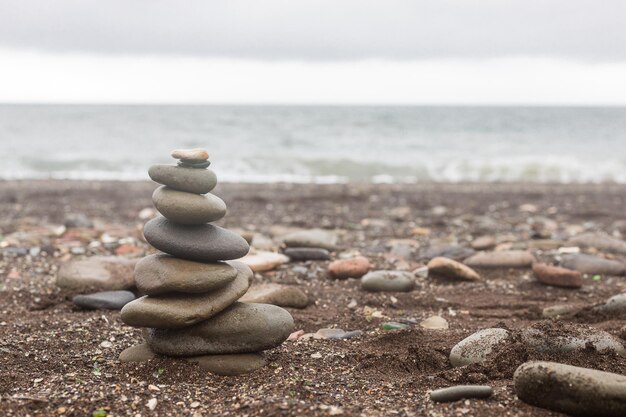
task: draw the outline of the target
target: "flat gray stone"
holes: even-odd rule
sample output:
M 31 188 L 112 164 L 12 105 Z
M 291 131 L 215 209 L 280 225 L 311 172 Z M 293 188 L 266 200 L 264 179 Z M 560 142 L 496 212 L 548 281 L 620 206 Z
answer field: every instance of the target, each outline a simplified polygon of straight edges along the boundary
M 613 237 L 603 232 L 589 232 L 587 233 L 583 233 L 573 237 L 567 242 L 567 246 L 578 246 L 584 248 L 595 248 L 601 251 L 615 253 L 626 254 L 626 242 L 622 240 Z
M 330 255 L 327 249 L 319 248 L 302 248 L 294 247 L 292 248 L 284 248 L 286 249 L 282 252 L 287 256 L 293 261 L 323 260 L 330 260 Z
M 242 354 L 208 355 L 191 357 L 186 359 L 190 362 L 196 363 L 202 368 L 216 375 L 229 376 L 239 375 L 253 372 L 263 367 L 267 364 L 267 360 L 262 354 L 256 353 L 246 353 Z
M 259 303 L 270 304 L 282 307 L 305 308 L 309 302 L 307 295 L 299 288 L 293 285 L 284 285 L 273 283 L 265 283 L 267 284 L 253 285 L 239 301 L 247 303 Z
M 294 327 L 293 319 L 287 311 L 277 306 L 266 304 L 249 304 L 237 302 L 224 311 L 210 319 L 189 327 L 174 330 L 164 329 L 148 329 L 145 338 L 153 351 L 172 356 L 194 356 L 212 354 L 250 353 L 273 348 L 279 345 L 288 338 Z
M 493 387 L 486 385 L 459 385 L 455 386 L 435 390 L 430 393 L 431 400 L 437 402 L 450 402 L 473 398 L 489 398 L 493 393 Z
M 180 328 L 193 325 L 216 315 L 232 304 L 246 292 L 249 286 L 249 281 L 253 273 L 247 266 L 239 262 L 234 261 L 230 264 L 238 270 L 238 274 L 234 281 L 212 292 L 200 294 L 182 294 L 178 293 L 158 296 L 145 296 L 125 305 L 121 312 L 122 321 L 128 325 L 136 327 L 150 327 L 166 329 Z
M 156 356 L 154 352 L 148 347 L 147 343 L 143 343 L 129 347 L 121 352 L 118 359 L 122 362 L 144 362 L 148 361 L 152 359 Z
M 575 416 L 620 417 L 626 416 L 626 376 L 611 373 L 552 362 L 533 361 L 525 363 L 518 367 L 514 375 L 514 382 L 516 394 L 522 401 L 535 406 Z
M 580 273 L 594 275 L 596 274 L 618 276 L 626 275 L 626 264 L 618 261 L 605 259 L 600 257 L 584 254 L 572 254 L 563 256 L 561 263 L 563 267 L 581 272 Z
M 75 295 L 72 300 L 74 304 L 83 309 L 103 309 L 120 310 L 125 305 L 135 299 L 135 296 L 132 292 L 124 290 L 119 290 L 115 291 L 106 291 L 89 294 Z
M 495 346 L 509 338 L 510 333 L 506 329 L 498 328 L 487 328 L 474 333 L 456 344 L 451 350 L 449 359 L 453 367 L 457 367 L 475 363 L 483 362 L 493 350 Z
M 161 186 L 156 189 L 152 195 L 152 199 L 156 209 L 166 218 L 178 224 L 193 225 L 197 225 L 216 221 L 224 217 L 226 213 L 226 205 L 219 197 L 209 193 L 204 195 L 194 194 L 176 190 L 166 186 Z
M 377 271 L 373 271 L 368 273 L 361 278 L 361 288 L 366 291 L 373 292 L 407 292 L 412 291 L 415 287 L 415 282 L 413 274 L 405 271 L 394 271 L 381 270 Z
M 152 180 L 160 184 L 165 185 L 177 190 L 198 194 L 205 194 L 211 191 L 217 185 L 217 178 L 214 172 L 208 169 L 189 168 L 171 165 L 154 165 L 149 168 L 148 174 Z
M 531 267 L 535 259 L 533 255 L 530 252 L 522 250 L 509 250 L 505 251 L 479 252 L 464 260 L 464 264 L 471 267 L 486 268 L 522 268 Z
M 523 344 L 531 348 L 541 352 L 560 353 L 564 354 L 575 351 L 581 351 L 591 346 L 597 351 L 601 353 L 612 352 L 626 358 L 626 350 L 619 339 L 602 330 L 593 328 L 583 328 L 576 326 L 563 323 L 561 328 L 559 334 L 547 333 L 536 327 L 531 327 L 523 330 L 521 336 Z
M 160 253 L 145 257 L 138 262 L 135 268 L 135 280 L 137 287 L 143 294 L 156 295 L 173 292 L 192 293 L 206 293 L 223 287 L 234 280 L 237 275 L 237 270 L 226 262 L 202 263 L 176 258 L 166 254 Z
M 312 229 L 308 230 L 303 230 L 290 233 L 282 237 L 283 243 L 288 247 L 298 247 L 321 248 L 332 251 L 337 249 L 337 242 L 338 238 L 336 232 L 320 229 Z
M 82 260 L 72 261 L 62 264 L 57 276 L 57 285 L 62 288 L 81 291 L 90 290 L 122 290 L 134 287 L 133 272 L 138 259 L 128 259 L 123 257 L 105 256 L 96 256 Z
M 200 262 L 213 262 L 223 260 L 229 260 L 241 258 L 249 252 L 249 245 L 242 237 L 237 234 L 217 226 L 209 224 L 191 226 L 179 225 L 161 216 L 147 222 L 144 228 L 144 236 L 150 244 L 161 251 L 179 258 Z

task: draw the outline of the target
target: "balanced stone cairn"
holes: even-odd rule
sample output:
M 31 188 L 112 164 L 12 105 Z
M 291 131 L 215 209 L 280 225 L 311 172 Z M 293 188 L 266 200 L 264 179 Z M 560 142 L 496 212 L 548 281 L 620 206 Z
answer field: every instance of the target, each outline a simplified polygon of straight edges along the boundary
M 171 356 L 184 357 L 199 364 L 211 372 L 222 375 L 233 375 L 252 371 L 263 366 L 266 359 L 258 352 L 278 346 L 287 339 L 295 324 L 288 311 L 274 305 L 236 302 L 248 290 L 253 273 L 247 265 L 234 260 L 245 256 L 249 250 L 249 244 L 239 235 L 209 223 L 220 219 L 226 215 L 226 204 L 218 197 L 209 193 L 217 184 L 216 175 L 207 168 L 210 164 L 207 151 L 200 149 L 172 151 L 172 156 L 179 160 L 178 165 L 154 165 L 149 170 L 150 179 L 163 185 L 155 190 L 152 197 L 155 207 L 162 215 L 148 222 L 144 228 L 144 236 L 149 243 L 162 252 L 145 257 L 136 264 L 134 275 L 137 288 L 146 295 L 125 305 L 121 313 L 122 321 L 131 326 L 145 328 L 144 337 L 147 343 L 126 349 L 120 356 L 121 361 L 139 361 L 148 359 L 156 353 Z

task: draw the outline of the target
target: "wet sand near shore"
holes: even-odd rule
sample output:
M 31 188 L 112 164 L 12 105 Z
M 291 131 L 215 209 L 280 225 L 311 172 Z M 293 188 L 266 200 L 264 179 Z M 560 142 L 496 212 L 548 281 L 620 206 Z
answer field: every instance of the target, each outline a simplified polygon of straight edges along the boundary
M 582 289 L 567 289 L 538 284 L 529 268 L 477 269 L 483 279 L 475 283 L 416 277 L 417 289 L 407 293 L 369 293 L 361 290 L 358 279 L 336 280 L 327 276 L 328 261 L 290 262 L 270 272 L 255 274 L 254 283 L 271 282 L 299 286 L 313 302 L 303 310 L 289 308 L 298 330 L 313 332 L 328 327 L 363 331 L 363 336 L 346 340 L 313 339 L 287 342 L 267 354 L 270 365 L 252 374 L 235 377 L 216 377 L 192 364 L 164 357 L 145 363 L 119 363 L 118 353 L 142 340 L 141 331 L 122 324 L 118 311 L 81 311 L 72 304 L 70 294 L 54 284 L 61 263 L 94 255 L 140 257 L 154 251 L 141 237 L 155 184 L 148 182 L 32 180 L 0 182 L 0 416 L 90 415 L 101 408 L 111 415 L 205 415 L 526 416 L 556 416 L 561 414 L 523 404 L 515 395 L 511 378 L 518 365 L 529 360 L 549 360 L 626 374 L 626 358 L 586 350 L 575 354 L 552 356 L 527 350 L 520 344 L 508 344 L 483 363 L 454 369 L 447 358 L 452 347 L 470 334 L 487 327 L 505 327 L 514 332 L 538 324 L 551 334 L 567 333 L 562 322 L 605 330 L 624 341 L 626 315 L 603 316 L 585 313 L 558 321 L 543 319 L 541 309 L 558 304 L 589 306 L 626 291 L 626 277 L 585 276 Z M 375 269 L 414 270 L 425 264 L 427 252 L 437 246 L 460 245 L 468 248 L 475 237 L 494 236 L 500 248 L 529 249 L 539 260 L 557 264 L 559 255 L 555 249 L 570 236 L 588 229 L 626 238 L 626 185 L 495 184 L 329 185 L 220 183 L 213 192 L 228 204 L 228 215 L 218 223 L 228 228 L 272 237 L 289 228 L 319 228 L 337 230 L 341 251 L 367 256 Z M 432 403 L 428 391 L 456 384 L 490 384 L 496 391 L 491 398 L 442 404 Z M 384 322 L 416 323 L 435 314 L 447 319 L 449 330 L 427 330 L 415 324 L 404 330 L 382 330 Z M 70 215 L 80 214 L 94 224 L 87 227 L 61 228 Z M 624 262 L 626 254 L 597 253 Z M 147 405 L 151 398 L 158 399 L 153 411 Z

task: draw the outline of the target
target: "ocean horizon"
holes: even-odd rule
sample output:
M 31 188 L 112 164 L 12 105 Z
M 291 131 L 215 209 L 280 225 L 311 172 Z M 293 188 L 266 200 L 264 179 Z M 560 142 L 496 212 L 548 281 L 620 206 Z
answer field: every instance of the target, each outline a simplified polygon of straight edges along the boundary
M 175 162 L 164 157 L 174 148 L 205 147 L 222 182 L 252 182 L 335 183 L 358 182 L 387 183 L 440 182 L 493 182 L 626 183 L 626 107 L 494 106 L 445 106 L 305 105 L 106 105 L 0 104 L 0 179 L 145 180 L 148 165 Z

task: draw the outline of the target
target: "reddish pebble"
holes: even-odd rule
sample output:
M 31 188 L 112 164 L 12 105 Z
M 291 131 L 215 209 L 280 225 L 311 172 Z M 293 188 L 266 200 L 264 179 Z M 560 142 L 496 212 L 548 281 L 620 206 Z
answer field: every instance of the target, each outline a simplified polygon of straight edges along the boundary
M 350 278 L 359 278 L 366 274 L 370 269 L 370 264 L 368 259 L 362 256 L 358 256 L 350 259 L 336 260 L 329 264 L 328 271 L 333 278 L 343 279 Z
M 560 267 L 553 266 L 542 263 L 533 263 L 533 272 L 537 280 L 542 283 L 548 285 L 571 288 L 580 288 L 583 283 L 582 276 L 580 272 Z
M 118 255 L 127 255 L 142 254 L 143 250 L 140 248 L 134 245 L 128 244 L 123 244 L 118 247 L 114 252 Z
M 291 333 L 287 339 L 289 341 L 293 341 L 297 340 L 302 337 L 305 333 L 304 330 L 298 330 L 298 331 Z

